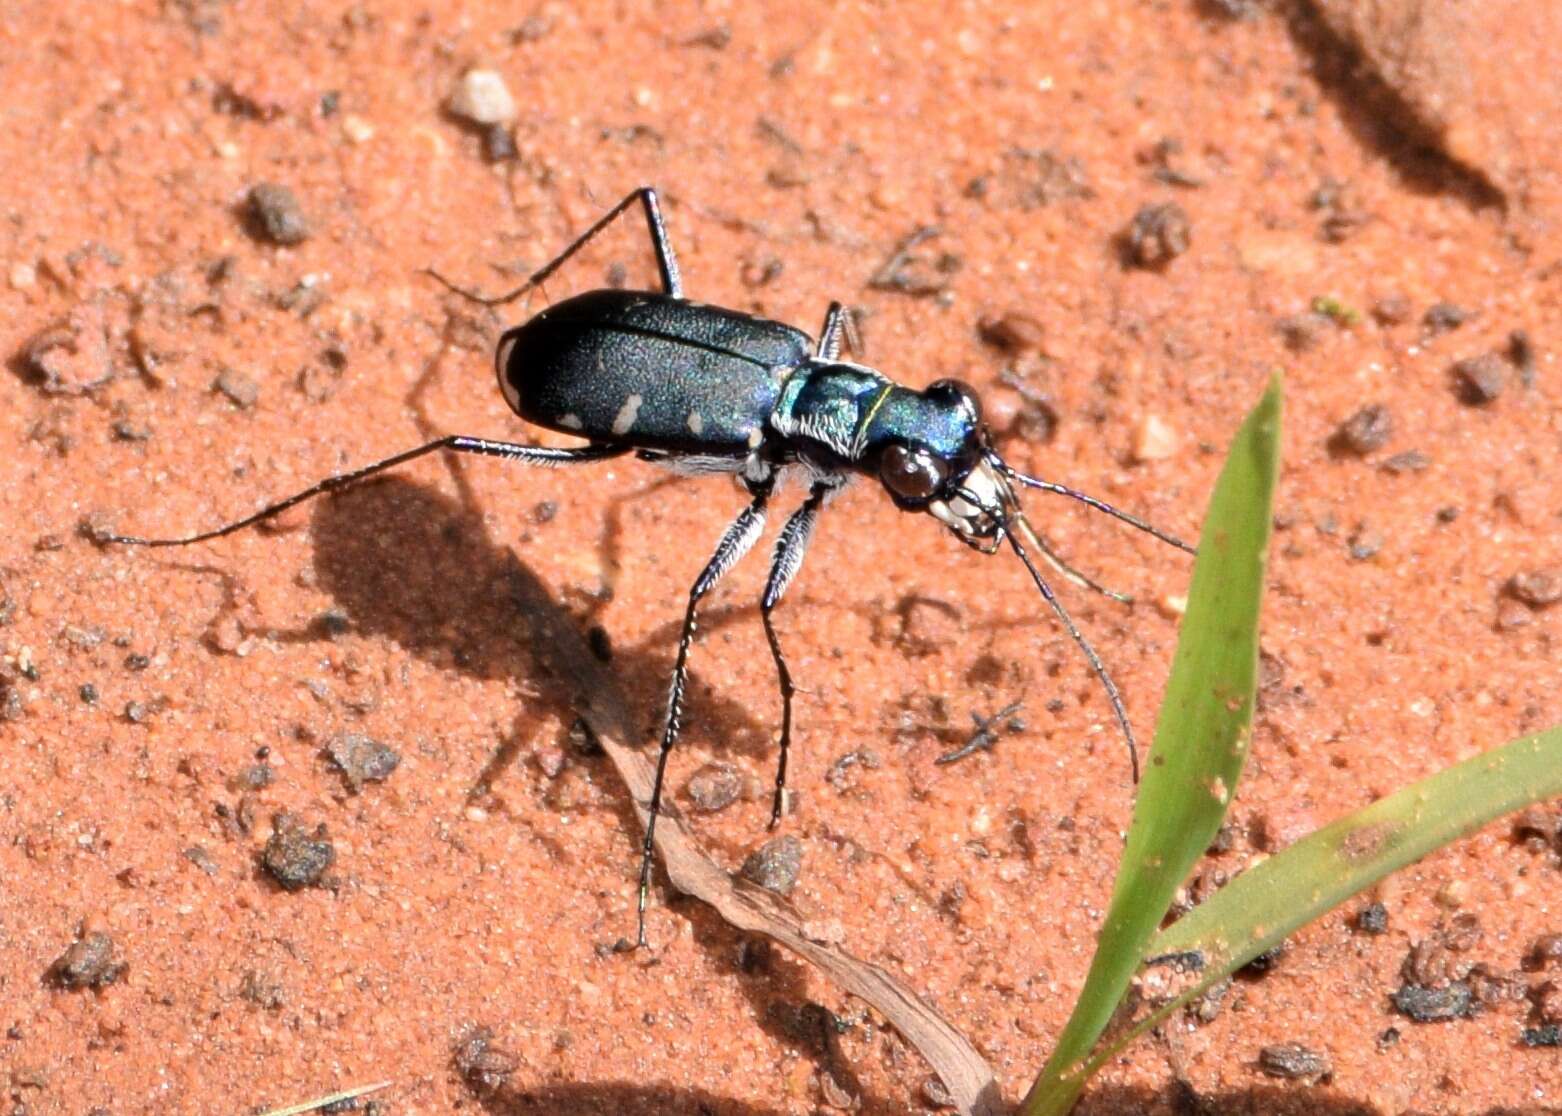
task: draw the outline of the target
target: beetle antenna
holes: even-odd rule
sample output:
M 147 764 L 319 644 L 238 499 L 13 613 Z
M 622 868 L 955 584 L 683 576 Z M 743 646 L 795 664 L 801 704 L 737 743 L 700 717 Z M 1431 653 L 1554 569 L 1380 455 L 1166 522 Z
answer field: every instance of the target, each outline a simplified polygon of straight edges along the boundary
M 1106 693 L 1125 740 L 1130 756 L 1133 781 L 1138 784 L 1140 772 L 1136 741 L 1119 691 L 1100 658 L 1040 573 L 1020 539 L 1021 538 L 1045 553 L 1045 548 L 1021 512 L 1016 510 L 1003 519 L 1004 534 L 1010 546 L 1025 566 L 1042 596 L 1053 610 L 1068 633 L 1081 650 Z
M 541 284 L 535 275 L 511 290 L 499 295 L 491 295 L 457 284 L 432 267 L 426 267 L 419 270 L 434 279 L 454 294 L 475 303 L 489 307 L 507 305 Z
M 1043 480 L 1021 473 L 995 456 L 992 460 L 995 467 L 1008 478 L 1028 487 L 1069 497 L 1120 520 L 1164 542 L 1190 554 L 1197 555 L 1197 549 L 1179 538 L 1150 524 L 1137 516 L 1120 510 L 1095 497 L 1057 483 Z

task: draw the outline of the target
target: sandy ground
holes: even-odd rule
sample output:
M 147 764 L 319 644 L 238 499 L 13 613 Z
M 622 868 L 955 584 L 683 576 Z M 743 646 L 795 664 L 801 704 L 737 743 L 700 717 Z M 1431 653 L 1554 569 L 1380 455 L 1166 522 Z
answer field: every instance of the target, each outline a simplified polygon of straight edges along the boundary
M 245 1113 L 384 1078 L 379 1112 L 802 1114 L 846 1104 L 881 1115 L 929 1108 L 928 1069 L 902 1038 L 815 972 L 658 886 L 644 952 L 612 952 L 632 931 L 638 828 L 611 766 L 583 745 L 566 687 L 542 668 L 514 588 L 522 580 L 596 641 L 649 735 L 661 707 L 687 586 L 742 497 L 721 477 L 675 481 L 638 462 L 564 473 L 429 459 L 259 530 L 186 550 L 99 549 L 94 529 L 172 535 L 225 521 L 326 475 L 448 432 L 531 439 L 492 386 L 492 343 L 525 309 L 475 309 L 419 273 L 427 265 L 493 290 L 540 264 L 630 188 L 660 186 L 691 296 L 816 328 L 831 297 L 860 307 L 869 361 L 914 386 L 952 375 L 978 385 L 1009 459 L 1194 535 L 1228 438 L 1275 368 L 1290 388 L 1259 723 L 1230 838 L 1197 887 L 1404 783 L 1562 717 L 1553 656 L 1562 610 L 1520 602 L 1509 579 L 1556 569 L 1562 445 L 1556 360 L 1562 263 L 1546 5 L 1492 4 L 1416 55 L 1319 6 L 1207 3 L 870 5 L 287 5 L 199 0 L 82 5 L 10 0 L 0 11 L 0 577 L 0 1081 L 11 1113 Z M 1099 687 L 1010 560 L 980 558 L 860 484 L 831 507 L 780 619 L 801 694 L 789 832 L 804 850 L 793 901 L 822 932 L 901 977 L 972 1038 L 1014 1099 L 1039 1067 L 1084 975 L 1132 803 L 1126 760 Z M 1085 1111 L 1309 1113 L 1557 1111 L 1562 1053 L 1520 1042 L 1562 1007 L 1524 957 L 1537 937 L 1562 931 L 1557 855 L 1506 822 L 1432 857 L 1379 889 L 1387 931 L 1362 933 L 1355 903 L 1301 933 L 1277 963 L 1110 1067 L 1086 1094 Z M 763 839 L 780 705 L 756 610 L 765 563 L 753 559 L 713 597 L 695 654 L 688 731 L 673 763 L 674 800 L 709 853 L 734 870 Z M 1029 504 L 1068 555 L 1140 604 L 1067 594 L 1148 739 L 1173 646 L 1187 560 L 1106 519 L 1034 497 Z M 1473 1018 L 1416 1024 L 1390 1002 L 1411 959 L 1447 982 L 1474 966 L 1495 990 Z M 632 222 L 549 284 L 548 296 L 654 275 Z M 470 67 L 497 69 L 517 102 L 514 126 L 489 136 L 446 109 Z M 365 736 L 400 756 L 389 777 L 354 788 L 327 756 Z M 1328 1059 L 1323 1080 L 1277 1080 L 1259 1068 L 1261 1049 L 1289 1041 Z M 984 716 L 1020 700 L 1019 725 L 964 762 L 935 765 Z M 739 801 L 701 813 L 684 788 L 709 763 L 734 767 Z M 249 199 L 263 182 L 290 191 L 258 215 Z

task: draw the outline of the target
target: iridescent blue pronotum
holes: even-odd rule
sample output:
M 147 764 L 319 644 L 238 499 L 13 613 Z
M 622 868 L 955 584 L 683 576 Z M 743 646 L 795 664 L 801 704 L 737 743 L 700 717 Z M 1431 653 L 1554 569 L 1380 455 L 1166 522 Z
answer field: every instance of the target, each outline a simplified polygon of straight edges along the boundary
M 761 618 L 778 674 L 782 701 L 780 745 L 771 826 L 781 818 L 792 726 L 793 685 L 771 613 L 798 572 L 819 512 L 854 475 L 874 477 L 900 510 L 930 513 L 964 543 L 988 555 L 1007 543 L 1100 680 L 1123 732 L 1137 779 L 1138 764 L 1133 735 L 1116 686 L 1031 559 L 1031 547 L 1077 584 L 1108 592 L 1062 562 L 1027 523 L 1015 492 L 1016 484 L 1078 499 L 1192 554 L 1189 545 L 1137 518 L 1065 486 L 1025 475 L 1006 465 L 992 445 L 975 391 L 959 381 L 942 379 L 919 391 L 899 385 L 869 367 L 840 359 L 843 340 L 855 351 L 851 318 L 839 302 L 830 304 L 818 342 L 791 326 L 686 299 L 654 188 L 641 188 L 626 197 L 516 290 L 491 298 L 450 286 L 466 297 L 491 305 L 510 302 L 538 286 L 624 211 L 639 202 L 648 223 L 661 279 L 661 291 L 594 290 L 558 303 L 502 335 L 495 355 L 499 386 L 512 410 L 532 424 L 584 439 L 580 447 L 551 448 L 451 435 L 329 479 L 231 524 L 187 537 L 160 540 L 117 535 L 106 541 L 153 546 L 186 545 L 226 535 L 267 519 L 303 501 L 437 450 L 458 450 L 548 467 L 598 461 L 629 453 L 684 473 L 735 473 L 751 500 L 727 528 L 689 593 L 663 727 L 640 865 L 637 943 L 644 945 L 644 918 L 667 760 L 678 734 L 698 603 L 760 538 L 779 476 L 794 469 L 805 478 L 809 493 L 780 529 L 761 601 Z

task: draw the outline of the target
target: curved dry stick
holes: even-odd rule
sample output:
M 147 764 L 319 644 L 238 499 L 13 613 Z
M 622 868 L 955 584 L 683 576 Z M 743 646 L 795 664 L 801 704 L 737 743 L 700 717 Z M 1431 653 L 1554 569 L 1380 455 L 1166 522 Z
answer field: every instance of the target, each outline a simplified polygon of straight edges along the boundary
M 810 939 L 803 931 L 803 919 L 790 905 L 770 892 L 739 882 L 702 853 L 675 814 L 662 814 L 654 842 L 672 886 L 709 904 L 725 921 L 743 931 L 765 934 L 823 971 L 840 987 L 873 1006 L 920 1052 L 941 1079 L 963 1116 L 1004 1116 L 1008 1112 L 990 1067 L 969 1042 L 938 1012 L 883 969 L 834 946 Z M 631 794 L 641 826 L 646 826 L 654 773 L 652 761 L 625 742 L 633 737 L 626 705 L 611 673 L 593 656 L 577 630 L 540 583 L 520 570 L 518 562 L 512 589 L 518 609 L 531 621 L 530 643 L 541 664 L 572 689 L 572 704 L 602 745 Z

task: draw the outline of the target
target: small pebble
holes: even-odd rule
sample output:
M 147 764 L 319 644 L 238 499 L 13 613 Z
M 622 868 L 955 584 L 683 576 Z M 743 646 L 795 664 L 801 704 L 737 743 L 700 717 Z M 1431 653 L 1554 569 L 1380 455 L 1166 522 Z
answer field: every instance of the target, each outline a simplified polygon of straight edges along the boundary
M 1468 1017 L 1473 1013 L 1473 998 L 1470 985 L 1463 980 L 1451 982 L 1441 989 L 1406 983 L 1393 994 L 1392 1000 L 1395 1010 L 1418 1023 L 1435 1022 Z
M 1533 971 L 1543 970 L 1552 967 L 1562 960 L 1562 934 L 1554 933 L 1539 936 L 1531 941 L 1525 953 L 1525 967 Z
M 1329 1075 L 1333 1068 L 1326 1056 L 1297 1043 L 1284 1043 L 1267 1046 L 1261 1049 L 1258 1059 L 1259 1068 L 1269 1076 L 1291 1080 L 1316 1081 Z
M 454 1053 L 454 1065 L 463 1080 L 474 1093 L 480 1096 L 490 1096 L 500 1091 L 511 1077 L 520 1067 L 520 1060 L 508 1051 L 493 1045 L 493 1032 L 484 1026 L 471 1029 L 459 1042 Z
M 1468 901 L 1470 889 L 1468 883 L 1460 879 L 1455 879 L 1449 881 L 1442 886 L 1434 896 L 1434 900 L 1439 906 L 1449 910 L 1456 910 L 1462 907 Z
M 1421 472 L 1431 466 L 1432 460 L 1428 455 L 1418 450 L 1411 450 L 1393 455 L 1382 462 L 1380 469 L 1394 475 L 1400 475 Z
M 789 834 L 768 841 L 745 859 L 740 871 L 741 876 L 750 882 L 782 896 L 790 895 L 796 884 L 801 869 L 802 845 L 798 838 Z
M 331 762 L 341 771 L 351 791 L 357 794 L 366 782 L 383 782 L 397 769 L 401 758 L 398 752 L 384 744 L 363 734 L 343 731 L 334 735 L 326 742 L 324 750 Z
M 937 1076 L 929 1076 L 923 1080 L 921 1087 L 922 1096 L 925 1104 L 934 1109 L 949 1109 L 957 1107 L 955 1100 L 947 1088 Z
M 1136 431 L 1132 452 L 1134 459 L 1139 462 L 1150 462 L 1170 459 L 1178 452 L 1180 440 L 1175 430 L 1160 416 L 1152 414 L 1142 418 Z
M 702 765 L 690 778 L 685 788 L 685 792 L 697 808 L 708 813 L 718 812 L 733 804 L 741 797 L 743 788 L 742 773 L 731 763 L 712 762 Z
M 247 197 L 248 210 L 255 231 L 265 239 L 279 245 L 290 246 L 300 244 L 310 236 L 311 230 L 296 196 L 288 187 L 275 183 L 263 182 L 251 187 Z
M 65 318 L 32 337 L 23 349 L 22 358 L 26 369 L 47 394 L 80 395 L 105 384 L 114 377 L 114 363 L 109 344 L 107 317 L 102 306 L 81 302 Z
M 1506 588 L 1512 597 L 1533 609 L 1546 608 L 1562 599 L 1562 566 L 1515 573 L 1510 579 Z
M 335 861 L 335 851 L 324 824 L 320 824 L 311 834 L 289 814 L 279 813 L 273 817 L 273 831 L 262 852 L 261 865 L 284 890 L 297 891 L 318 883 Z
M 51 979 L 61 987 L 72 989 L 87 988 L 101 988 L 117 980 L 127 968 L 126 963 L 115 960 L 113 940 L 102 932 L 93 931 L 85 934 L 76 941 L 50 966 L 49 973 Z
M 1019 312 L 1011 312 L 1001 316 L 984 318 L 979 321 L 977 329 L 980 340 L 1006 353 L 1018 353 L 1041 349 L 1045 339 L 1045 333 L 1041 323 L 1029 315 Z
M 1562 1046 L 1562 1025 L 1550 1024 L 1541 1027 L 1524 1029 L 1521 1035 L 1523 1045 L 1533 1048 Z
M 1402 294 L 1397 293 L 1384 296 L 1375 302 L 1371 311 L 1374 318 L 1381 324 L 1390 325 L 1403 323 L 1411 317 L 1412 309 L 1409 299 Z
M 1331 439 L 1331 443 L 1340 449 L 1360 455 L 1382 448 L 1392 437 L 1394 426 L 1392 416 L 1387 407 L 1381 404 L 1372 404 L 1357 411 L 1340 425 Z
M 1147 269 L 1158 269 L 1164 267 L 1173 259 L 1187 251 L 1191 243 L 1191 222 L 1182 207 L 1174 202 L 1155 205 L 1147 205 L 1140 208 L 1132 220 L 1126 234 L 1127 257 L 1133 265 Z
M 212 383 L 212 388 L 226 397 L 236 406 L 242 409 L 248 409 L 254 406 L 258 399 L 259 385 L 249 376 L 230 368 L 224 368 Z
M 497 123 L 485 127 L 482 138 L 484 157 L 490 163 L 503 162 L 517 158 L 518 152 L 512 129 L 507 124 Z
M 1372 935 L 1380 935 L 1386 933 L 1388 926 L 1388 910 L 1382 902 L 1375 902 L 1359 910 L 1354 921 L 1355 927 L 1362 933 Z
M 1506 384 L 1506 365 L 1502 358 L 1492 353 L 1463 359 L 1453 364 L 1451 372 L 1456 392 L 1460 400 L 1468 405 L 1477 406 L 1488 404 L 1500 396 Z
M 502 76 L 496 71 L 484 69 L 473 69 L 466 72 L 457 84 L 448 101 L 448 109 L 454 115 L 478 125 L 510 124 L 517 116 L 517 106 Z
M 1434 334 L 1451 331 L 1460 327 L 1472 316 L 1471 312 L 1454 304 L 1446 302 L 1439 302 L 1428 309 L 1423 318 L 1423 324 L 1428 334 Z
M 1384 535 L 1362 523 L 1352 535 L 1349 541 L 1349 554 L 1352 559 L 1358 561 L 1366 561 L 1376 556 L 1382 549 L 1385 543 Z
M 1535 379 L 1537 360 L 1534 344 L 1526 330 L 1520 329 L 1511 331 L 1506 355 L 1508 359 L 1518 371 L 1521 384 L 1527 388 L 1533 386 Z

